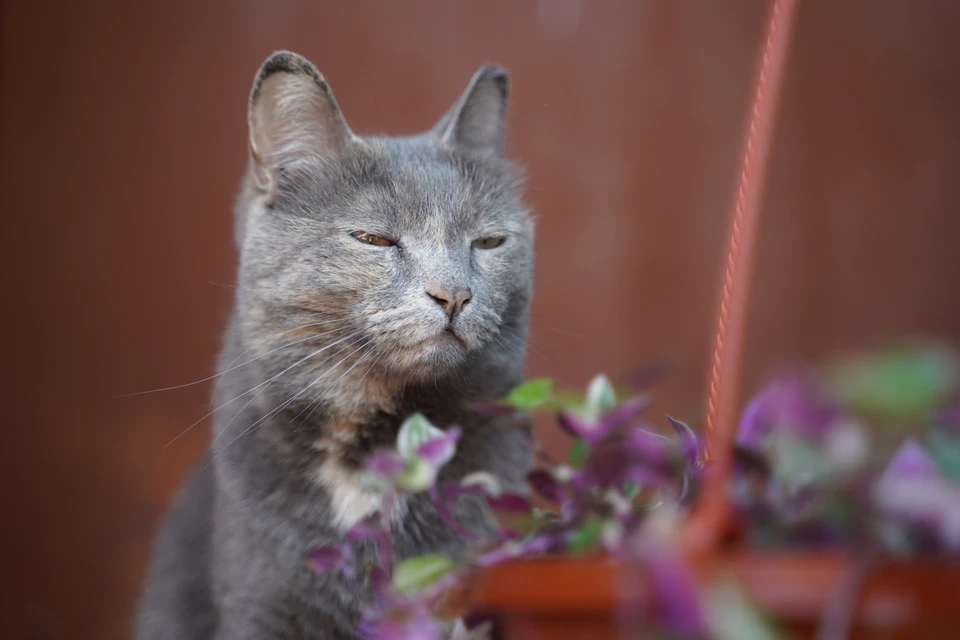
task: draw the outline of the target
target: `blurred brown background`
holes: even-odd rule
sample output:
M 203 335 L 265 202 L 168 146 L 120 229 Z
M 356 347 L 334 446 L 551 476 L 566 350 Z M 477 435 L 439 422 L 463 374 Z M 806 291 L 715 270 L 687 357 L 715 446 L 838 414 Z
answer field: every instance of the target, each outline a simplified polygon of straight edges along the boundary
M 765 4 L 759 0 L 714 2 L 597 1 L 325 2 L 319 0 L 115 2 L 4 0 L 2 7 L 2 172 L 0 178 L 3 355 L 2 574 L 3 638 L 124 639 L 153 528 L 179 478 L 206 444 L 206 423 L 165 449 L 164 445 L 205 412 L 209 385 L 118 400 L 115 395 L 188 382 L 210 375 L 230 300 L 235 259 L 230 208 L 245 160 L 245 104 L 252 75 L 264 57 L 276 48 L 293 48 L 314 60 L 332 83 L 349 120 L 358 131 L 412 132 L 429 126 L 455 99 L 477 66 L 486 61 L 502 62 L 513 74 L 511 152 L 530 166 L 529 200 L 540 215 L 537 292 L 531 370 L 579 387 L 598 370 L 617 375 L 662 356 L 676 364 L 659 404 L 694 420 L 700 409 L 727 215 L 739 162 L 740 135 Z M 748 349 L 748 387 L 781 364 L 917 332 L 960 339 L 960 4 L 954 0 L 801 2 L 768 189 Z

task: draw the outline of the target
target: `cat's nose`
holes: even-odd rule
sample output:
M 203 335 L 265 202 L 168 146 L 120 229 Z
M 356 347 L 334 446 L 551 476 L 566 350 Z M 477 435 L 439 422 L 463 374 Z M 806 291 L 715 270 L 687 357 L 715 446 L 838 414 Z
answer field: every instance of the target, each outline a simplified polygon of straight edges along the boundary
M 451 320 L 458 316 L 466 305 L 472 299 L 472 291 L 468 288 L 461 289 L 454 291 L 438 286 L 432 285 L 427 288 L 426 294 L 440 305 Z

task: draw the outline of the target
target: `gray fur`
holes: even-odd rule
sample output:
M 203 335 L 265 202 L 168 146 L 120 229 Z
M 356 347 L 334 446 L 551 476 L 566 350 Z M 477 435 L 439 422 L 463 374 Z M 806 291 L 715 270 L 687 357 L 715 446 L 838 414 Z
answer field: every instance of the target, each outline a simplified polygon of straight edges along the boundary
M 315 574 L 306 567 L 303 556 L 312 548 L 341 541 L 345 528 L 377 508 L 376 500 L 356 484 L 357 464 L 375 447 L 392 445 L 402 420 L 418 410 L 439 426 L 460 425 L 464 433 L 457 455 L 442 474 L 447 482 L 479 469 L 494 472 L 511 485 L 521 486 L 530 462 L 527 424 L 516 429 L 473 413 L 469 403 L 502 396 L 523 379 L 533 261 L 533 224 L 520 199 L 519 170 L 502 157 L 508 76 L 496 66 L 480 69 L 455 107 L 429 132 L 412 138 L 358 137 L 348 127 L 326 82 L 312 64 L 296 54 L 280 52 L 267 59 L 255 82 L 250 105 L 250 166 L 237 207 L 237 236 L 241 254 L 236 301 L 220 362 L 223 373 L 214 396 L 214 439 L 209 452 L 185 486 L 161 529 L 137 622 L 138 640 L 309 638 L 313 640 L 353 639 L 365 586 L 336 574 Z M 394 544 L 400 557 L 432 550 L 460 551 L 465 545 L 425 499 L 415 495 L 395 513 Z M 484 528 L 479 502 L 462 499 L 457 512 L 478 532 Z M 437 292 L 469 292 L 469 301 L 453 311 L 437 301 Z M 396 242 L 395 247 L 361 243 L 354 232 L 370 233 Z M 494 248 L 472 247 L 473 240 L 504 236 L 505 242 Z

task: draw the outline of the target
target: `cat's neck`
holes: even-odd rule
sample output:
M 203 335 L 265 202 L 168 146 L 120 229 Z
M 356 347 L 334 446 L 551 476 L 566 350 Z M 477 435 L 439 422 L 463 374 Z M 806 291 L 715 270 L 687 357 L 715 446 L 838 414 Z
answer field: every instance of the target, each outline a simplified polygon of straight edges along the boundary
M 441 429 L 458 424 L 464 431 L 464 449 L 471 449 L 472 433 L 483 420 L 473 409 L 473 402 L 501 397 L 523 379 L 522 363 L 487 360 L 480 354 L 461 367 L 427 380 L 413 380 L 372 368 L 357 367 L 338 378 L 336 383 L 318 390 L 311 398 L 303 397 L 277 411 L 292 393 L 263 387 L 264 392 L 237 412 L 217 412 L 213 450 L 216 462 L 238 496 L 262 495 L 266 500 L 280 485 L 307 492 L 304 499 L 310 502 L 309 485 L 322 490 L 329 507 L 326 515 L 337 529 L 344 530 L 379 507 L 378 498 L 361 484 L 357 473 L 366 458 L 377 449 L 394 447 L 401 423 L 414 412 L 420 412 Z M 216 400 L 219 407 L 238 395 L 236 390 L 256 389 L 265 379 L 256 367 L 241 367 L 227 375 Z M 223 359 L 228 362 L 247 348 L 238 332 L 232 332 Z

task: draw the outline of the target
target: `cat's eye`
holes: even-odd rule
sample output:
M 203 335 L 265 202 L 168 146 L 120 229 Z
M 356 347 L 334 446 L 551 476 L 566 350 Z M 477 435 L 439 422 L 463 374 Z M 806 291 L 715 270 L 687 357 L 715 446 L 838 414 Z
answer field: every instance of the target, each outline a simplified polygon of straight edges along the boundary
M 396 243 L 384 237 L 362 231 L 356 231 L 350 234 L 351 236 L 363 243 L 381 247 L 386 247 L 395 246 Z
M 474 241 L 473 240 L 472 247 L 480 249 L 493 249 L 499 247 L 505 242 L 506 238 L 502 236 L 493 236 L 491 237 L 481 238 Z

